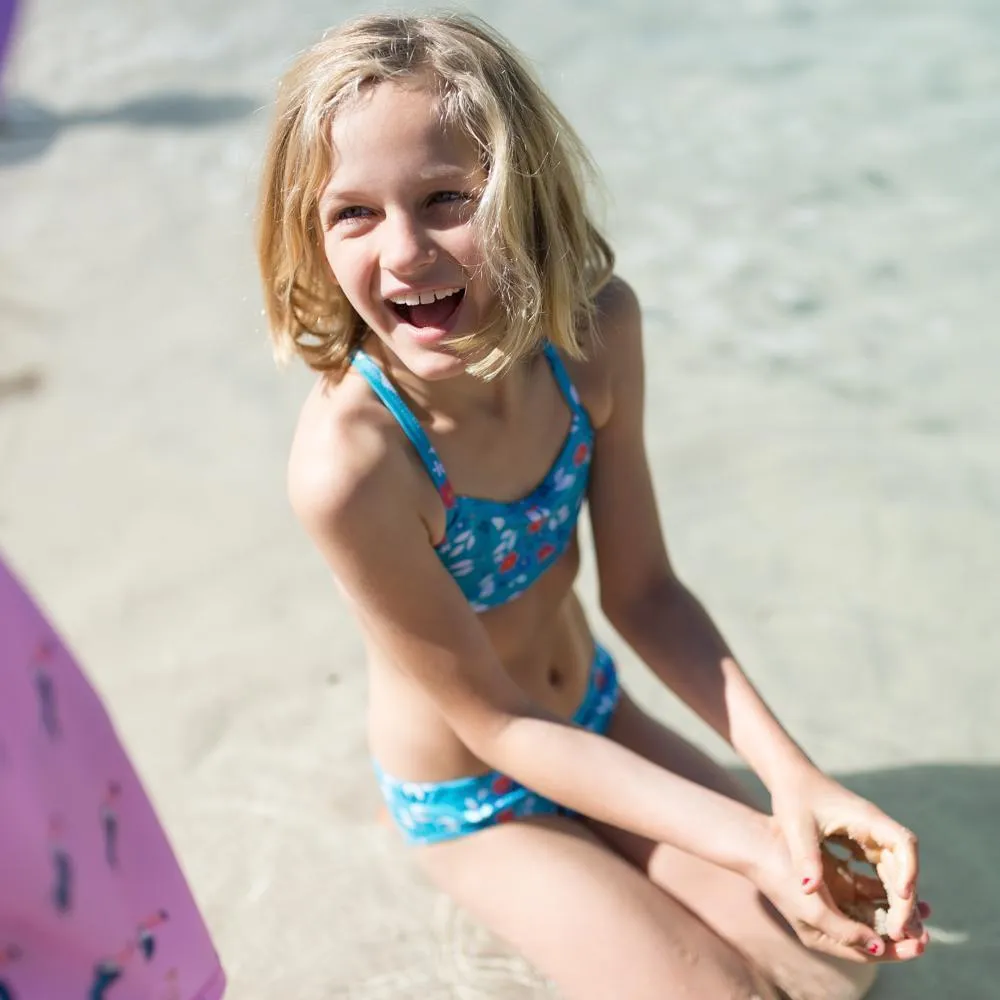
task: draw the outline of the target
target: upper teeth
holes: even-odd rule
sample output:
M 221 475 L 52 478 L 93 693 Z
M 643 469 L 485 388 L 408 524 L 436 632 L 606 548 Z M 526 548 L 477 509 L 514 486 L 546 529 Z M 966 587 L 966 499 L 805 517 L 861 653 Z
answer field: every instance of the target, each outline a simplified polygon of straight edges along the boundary
M 423 304 L 429 304 L 433 302 L 450 296 L 462 291 L 461 287 L 450 288 L 419 293 L 414 293 L 392 297 L 388 300 L 395 304 L 400 305 L 413 306 Z

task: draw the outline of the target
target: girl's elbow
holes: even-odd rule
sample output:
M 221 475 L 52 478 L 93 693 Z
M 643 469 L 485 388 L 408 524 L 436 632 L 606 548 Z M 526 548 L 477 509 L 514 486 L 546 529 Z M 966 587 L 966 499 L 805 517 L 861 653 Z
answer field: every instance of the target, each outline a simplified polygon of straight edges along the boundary
M 601 593 L 601 610 L 611 625 L 626 639 L 630 633 L 652 619 L 660 619 L 673 605 L 685 589 L 677 577 L 672 574 L 665 574 L 656 576 L 625 592 L 620 590 Z
M 619 598 L 602 595 L 600 601 L 600 609 L 605 618 L 618 633 L 624 635 L 630 615 L 630 603 Z
M 464 712 L 453 716 L 449 721 L 454 732 L 465 747 L 477 758 L 494 769 L 503 770 L 503 764 L 505 737 L 511 725 L 517 718 L 516 713 L 491 709 L 487 711 Z

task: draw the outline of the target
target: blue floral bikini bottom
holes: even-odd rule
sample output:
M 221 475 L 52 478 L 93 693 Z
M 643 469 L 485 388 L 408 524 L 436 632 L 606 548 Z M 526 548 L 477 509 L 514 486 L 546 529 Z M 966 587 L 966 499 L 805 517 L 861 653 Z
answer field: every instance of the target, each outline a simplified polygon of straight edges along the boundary
M 380 789 L 392 816 L 408 843 L 415 845 L 429 844 L 467 835 L 497 824 L 529 816 L 549 814 L 575 816 L 574 811 L 536 793 L 498 771 L 441 782 L 406 782 L 389 776 L 373 761 Z M 572 720 L 575 725 L 602 734 L 606 732 L 619 698 L 620 690 L 617 673 L 612 657 L 602 646 L 596 645 L 586 693 Z

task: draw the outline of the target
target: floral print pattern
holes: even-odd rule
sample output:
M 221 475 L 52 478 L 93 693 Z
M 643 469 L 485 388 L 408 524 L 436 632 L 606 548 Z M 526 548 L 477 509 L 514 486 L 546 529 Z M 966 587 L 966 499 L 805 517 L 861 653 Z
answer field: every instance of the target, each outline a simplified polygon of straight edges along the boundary
M 594 435 L 590 420 L 556 350 L 546 343 L 545 354 L 553 374 L 572 412 L 571 424 L 559 454 L 542 482 L 522 499 L 507 503 L 455 494 L 438 455 L 421 425 L 383 371 L 361 349 L 354 353 L 353 363 L 391 413 L 395 416 L 422 459 L 447 511 L 446 535 L 435 551 L 477 613 L 516 599 L 563 554 L 572 539 L 587 490 Z

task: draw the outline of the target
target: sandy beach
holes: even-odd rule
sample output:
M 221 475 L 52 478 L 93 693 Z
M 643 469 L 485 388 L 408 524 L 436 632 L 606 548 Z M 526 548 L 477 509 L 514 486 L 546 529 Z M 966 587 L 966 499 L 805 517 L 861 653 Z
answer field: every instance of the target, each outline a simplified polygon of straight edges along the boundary
M 1000 306 L 1000 16 L 988 0 L 865 4 L 857 0 L 624 0 L 616 4 L 484 0 L 469 5 L 517 42 L 590 147 L 605 181 L 603 221 L 643 305 L 647 332 L 649 448 L 668 539 L 680 572 L 707 604 L 777 715 L 821 765 L 919 833 L 934 942 L 923 960 L 886 972 L 872 995 L 880 1000 L 989 1000 L 1000 995 L 1000 877 L 995 844 L 1000 812 L 1000 628 L 995 581 L 1000 559 Z M 364 741 L 365 676 L 358 631 L 286 504 L 283 466 L 299 403 L 311 380 L 304 368 L 275 370 L 263 325 L 251 237 L 257 172 L 276 80 L 296 52 L 341 18 L 376 8 L 368 2 L 270 4 L 264 0 L 52 1 L 28 5 L 8 78 L 7 122 L 0 128 L 0 547 L 50 611 L 101 691 L 171 835 L 228 969 L 233 999 L 461 1000 L 555 996 L 534 973 L 429 889 L 375 815 L 378 800 Z M 679 730 L 736 767 L 732 754 L 653 680 L 598 615 L 591 559 L 580 587 L 630 689 Z

